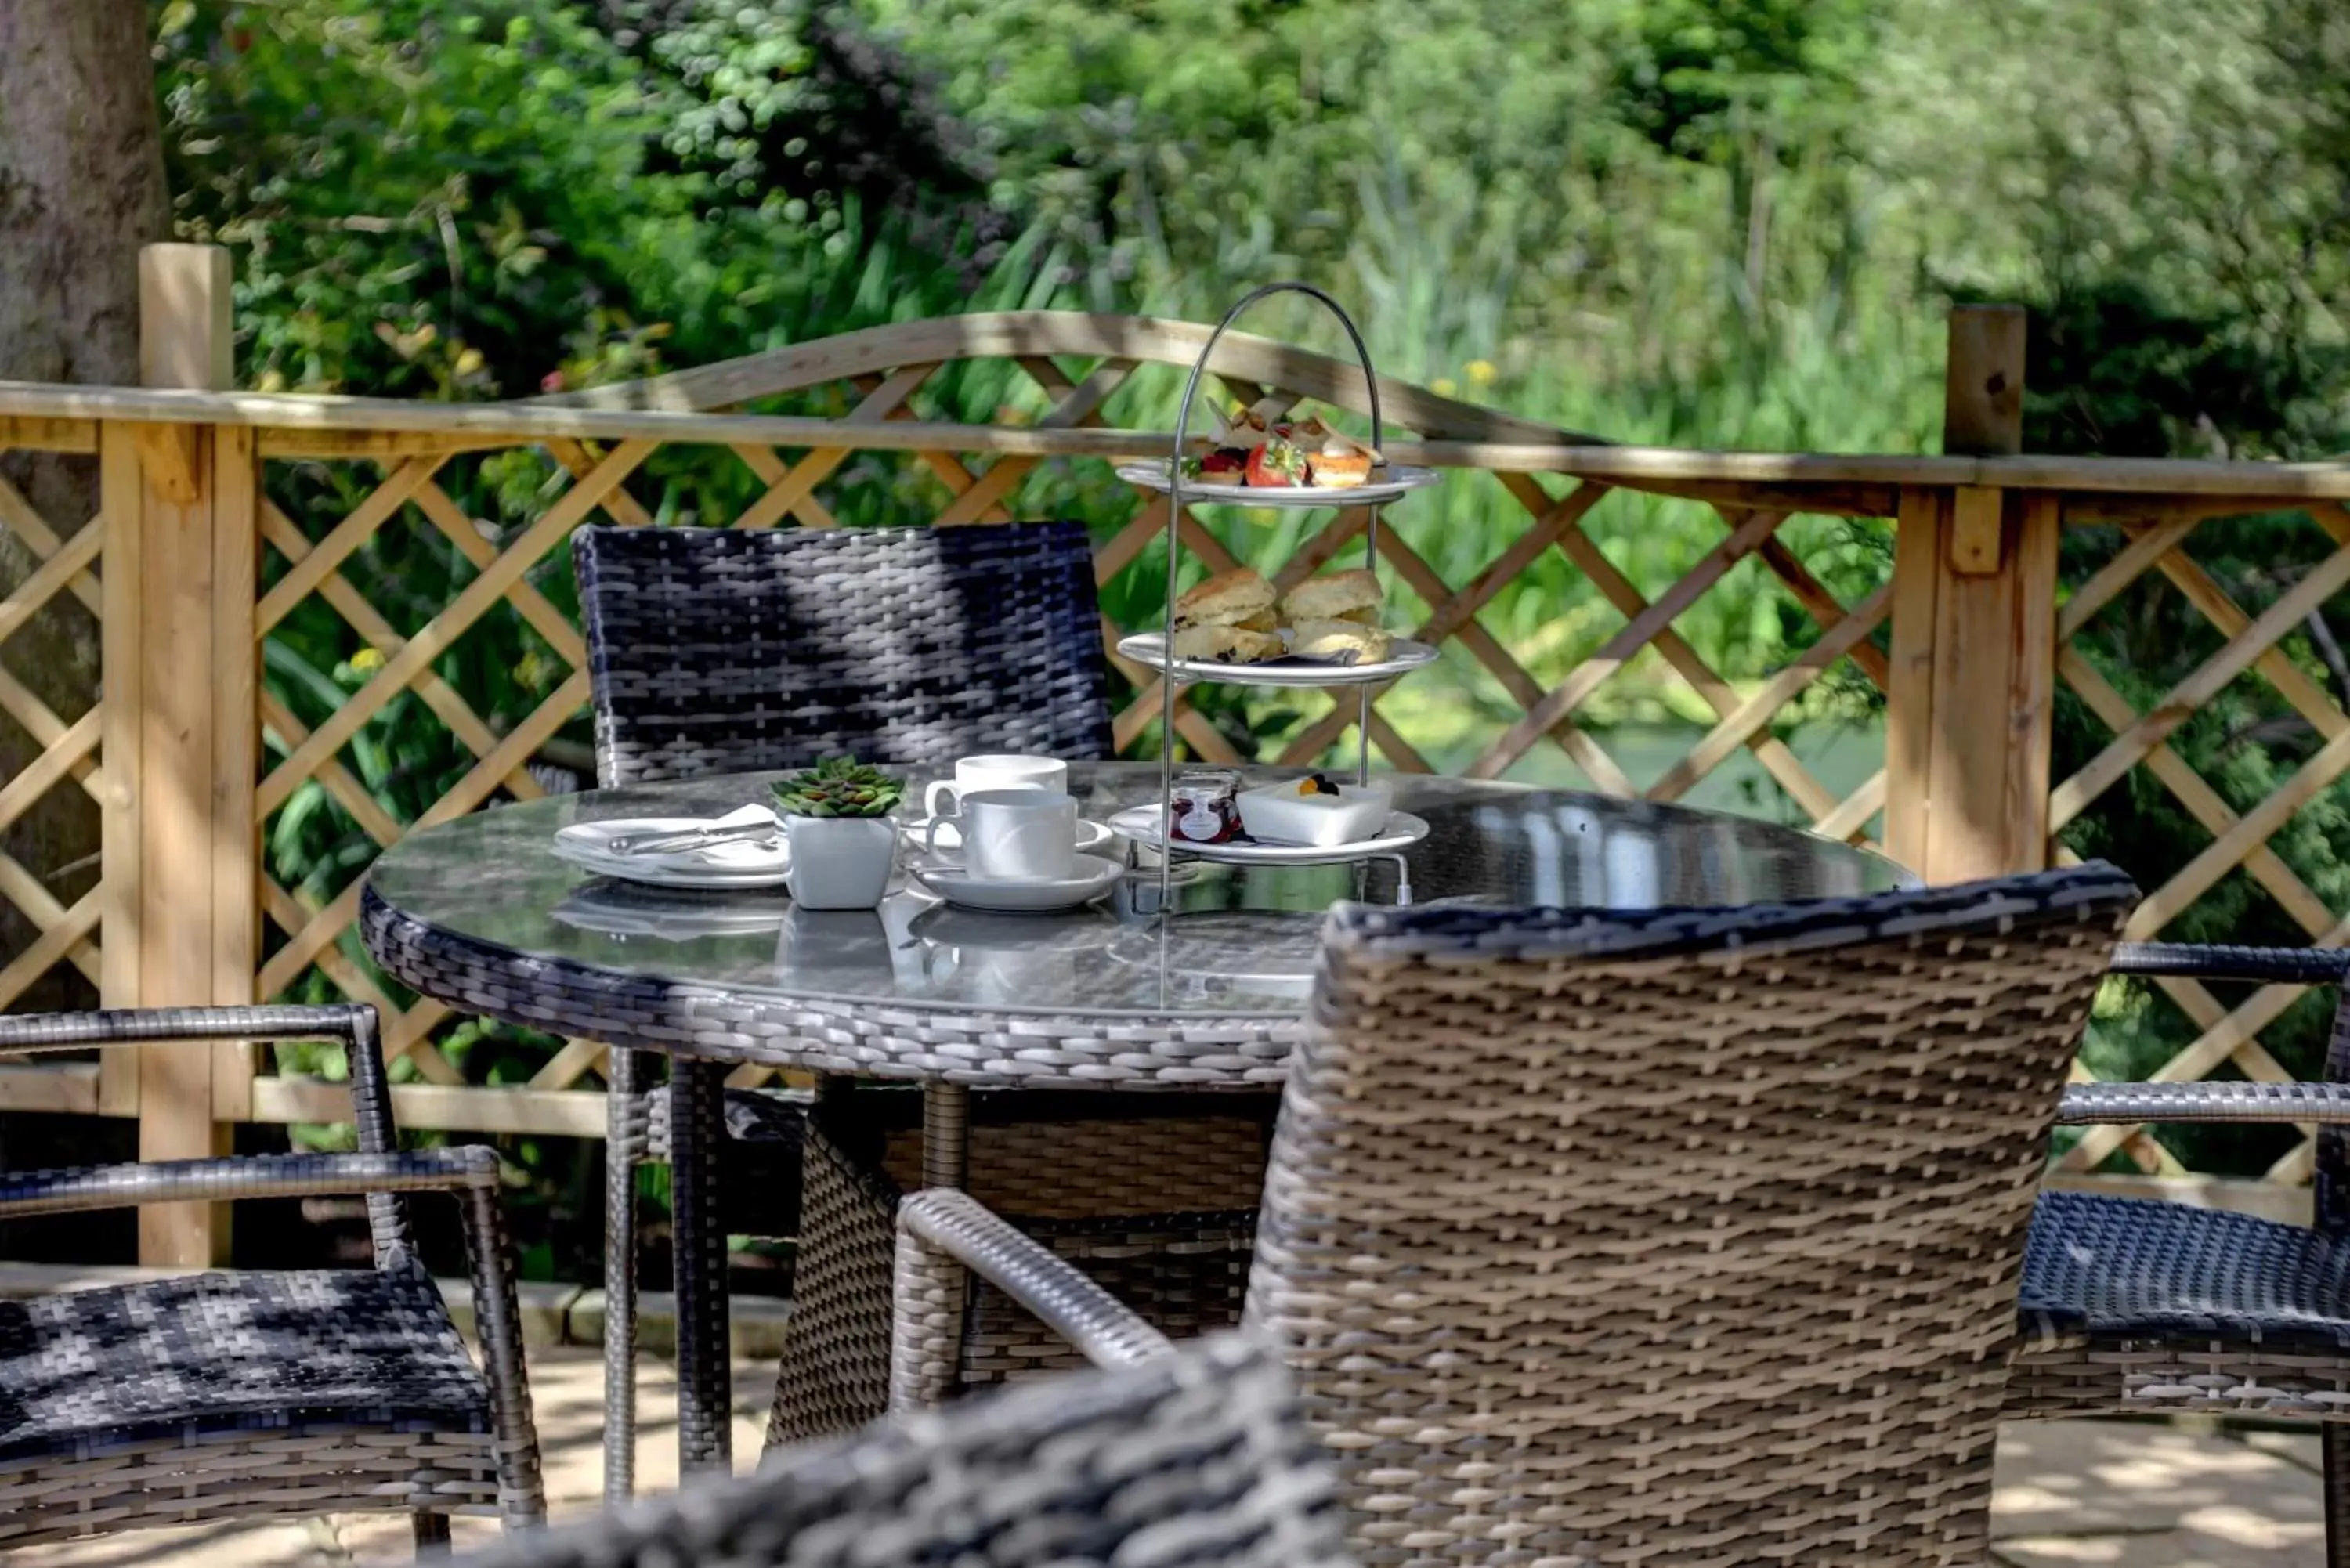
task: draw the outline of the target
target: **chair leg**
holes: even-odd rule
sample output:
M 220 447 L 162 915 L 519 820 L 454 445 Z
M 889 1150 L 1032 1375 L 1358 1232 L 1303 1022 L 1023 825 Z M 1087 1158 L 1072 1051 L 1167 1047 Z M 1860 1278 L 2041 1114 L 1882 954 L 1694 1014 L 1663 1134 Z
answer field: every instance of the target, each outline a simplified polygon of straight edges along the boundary
M 2350 1568 L 2350 1426 L 2330 1419 L 2321 1423 L 2324 1508 L 2326 1530 L 2326 1560 L 2330 1568 Z
M 642 1053 L 615 1047 L 610 1053 L 608 1072 L 607 1210 L 604 1345 L 605 1381 L 604 1490 L 607 1502 L 620 1502 L 632 1495 L 636 1451 L 638 1297 L 636 1169 L 644 1160 L 648 1133 L 644 1083 L 647 1063 Z
M 448 1552 L 452 1538 L 449 1516 L 444 1513 L 430 1511 L 418 1511 L 411 1515 L 414 1542 L 417 1559 L 445 1556 Z
M 492 1424 L 501 1517 L 508 1531 L 544 1524 L 546 1514 L 543 1463 L 531 1400 L 513 1251 L 496 1190 L 476 1186 L 463 1193 L 463 1209 L 472 1267 L 475 1330 L 492 1402 Z
M 717 1213 L 716 1177 L 723 1136 L 724 1066 L 679 1058 L 671 1070 L 672 1218 L 678 1347 L 678 1409 L 681 1480 L 702 1471 L 731 1471 L 730 1325 L 725 1236 Z

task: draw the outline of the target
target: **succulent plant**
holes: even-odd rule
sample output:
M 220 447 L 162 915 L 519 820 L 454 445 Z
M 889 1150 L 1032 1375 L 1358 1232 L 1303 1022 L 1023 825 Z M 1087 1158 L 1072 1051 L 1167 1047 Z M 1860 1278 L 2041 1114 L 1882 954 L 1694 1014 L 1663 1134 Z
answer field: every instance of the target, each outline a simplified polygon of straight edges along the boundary
M 846 755 L 821 760 L 817 767 L 773 786 L 778 810 L 788 815 L 825 818 L 864 818 L 883 816 L 899 803 L 904 792 L 903 782 Z

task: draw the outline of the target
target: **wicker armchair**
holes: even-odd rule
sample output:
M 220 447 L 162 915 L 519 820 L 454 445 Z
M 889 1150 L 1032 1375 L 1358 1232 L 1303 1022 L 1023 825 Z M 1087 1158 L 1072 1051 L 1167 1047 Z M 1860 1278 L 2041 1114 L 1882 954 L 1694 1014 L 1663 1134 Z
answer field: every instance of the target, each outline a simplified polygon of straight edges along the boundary
M 411 1511 L 419 1546 L 446 1541 L 450 1512 L 502 1514 L 509 1528 L 538 1522 L 545 1509 L 510 1251 L 498 1199 L 498 1159 L 485 1147 L 399 1152 L 372 1008 L 336 1006 L 160 1009 L 0 1017 L 0 1055 L 114 1044 L 315 1039 L 339 1041 L 348 1052 L 359 1152 L 197 1159 L 0 1176 L 0 1219 L 174 1201 L 365 1193 L 375 1254 L 373 1270 L 218 1272 L 69 1293 L 0 1309 L 0 1546 L 228 1518 L 363 1511 Z M 410 1238 L 405 1194 L 433 1190 L 458 1198 L 466 1229 L 483 1367 L 477 1371 Z
M 778 531 L 584 528 L 574 539 L 590 658 L 600 783 L 608 785 L 803 765 L 843 751 L 888 764 L 943 768 L 966 753 L 1016 750 L 1080 759 L 1110 755 L 1113 741 L 1089 541 L 1081 525 L 1065 522 L 969 528 Z M 803 1160 L 805 1097 L 723 1091 L 717 1071 L 681 1063 L 667 1097 L 649 1095 L 653 1057 L 614 1051 L 609 1085 L 606 1496 L 626 1497 L 634 1468 L 635 1165 L 671 1158 L 672 1117 L 694 1116 L 713 1168 L 679 1171 L 674 1189 L 682 1292 L 723 1300 L 725 1232 L 789 1236 L 801 1207 L 820 1217 L 796 1259 L 798 1308 L 768 1440 L 796 1441 L 851 1429 L 883 1413 L 889 1324 L 887 1293 L 896 1192 L 922 1185 L 922 1094 L 830 1085 Z M 1271 1107 L 1158 1096 L 1135 1116 L 1024 1095 L 966 1106 L 961 1090 L 939 1092 L 931 1120 L 970 1134 L 969 1179 L 993 1201 L 1045 1226 L 1061 1225 L 1080 1255 L 1118 1254 L 1134 1282 L 1160 1257 L 1169 1321 L 1205 1328 L 1237 1319 L 1246 1251 L 1205 1253 L 1194 1231 L 1178 1228 L 1181 1264 L 1139 1243 L 1133 1215 L 1153 1210 L 1131 1176 L 1136 1137 L 1203 1150 L 1200 1176 L 1170 1207 L 1231 1208 L 1248 1225 L 1261 1182 Z M 680 1366 L 686 1445 L 707 1460 L 725 1452 L 725 1347 L 702 1345 Z M 983 1382 L 1017 1367 L 1069 1363 L 1023 1323 L 973 1335 L 1001 1350 L 973 1373 Z
M 2044 1193 L 2033 1219 L 2020 1300 L 2022 1339 L 2010 1376 L 2008 1417 L 2187 1412 L 2312 1419 L 2321 1423 L 2328 1563 L 2350 1568 L 2350 950 L 2126 944 L 2116 954 L 2116 973 L 2338 988 L 2324 1085 L 2246 1082 L 2078 1085 L 2067 1090 L 2059 1120 L 2066 1124 L 2224 1121 L 2317 1124 L 2314 1227 L 2304 1228 L 2184 1205 L 2075 1193 Z
M 2109 867 L 1789 907 L 1647 912 L 1338 909 L 1332 918 L 1307 1039 L 1293 1060 L 1269 1169 L 1248 1298 L 1249 1320 L 1277 1335 L 1337 1464 L 1360 1562 L 1977 1565 L 1986 1556 L 1991 1468 L 2027 1228 L 2062 1086 L 2133 888 Z M 904 1206 L 897 1264 L 906 1326 L 892 1360 L 892 1403 L 912 1408 L 937 1397 L 958 1355 L 967 1269 L 1025 1303 L 1040 1320 L 1108 1362 L 1164 1353 L 1155 1330 L 965 1193 L 936 1192 Z
M 734 1567 L 980 1563 L 994 1568 L 1107 1568 L 1109 1563 L 1191 1568 L 1345 1568 L 1347 1558 L 1328 1468 L 1298 1417 L 1286 1374 L 1268 1350 L 1238 1335 L 1222 1335 L 1140 1367 L 1075 1374 L 939 1413 L 892 1421 L 844 1439 L 770 1454 L 756 1476 L 705 1481 L 677 1493 L 618 1508 L 594 1521 L 510 1540 L 464 1561 L 465 1568 L 666 1568 L 689 1563 Z

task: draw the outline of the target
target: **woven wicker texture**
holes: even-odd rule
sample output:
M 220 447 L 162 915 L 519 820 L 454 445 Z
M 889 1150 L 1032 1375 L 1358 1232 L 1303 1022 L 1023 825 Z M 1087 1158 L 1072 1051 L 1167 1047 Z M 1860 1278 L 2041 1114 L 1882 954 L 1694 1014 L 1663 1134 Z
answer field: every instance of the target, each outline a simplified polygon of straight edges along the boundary
M 0 1019 L 0 1051 L 37 1051 L 137 1041 L 156 1049 L 220 1039 L 339 1041 L 347 1050 L 358 1152 L 210 1158 L 7 1175 L 0 1179 L 0 1217 L 238 1198 L 366 1195 L 376 1258 L 374 1269 L 194 1275 L 0 1303 L 0 1545 L 225 1518 L 383 1509 L 412 1511 L 420 1542 L 446 1539 L 446 1511 L 500 1512 L 510 1524 L 536 1522 L 545 1512 L 510 1250 L 498 1201 L 499 1159 L 484 1147 L 398 1152 L 373 1010 L 350 1007 L 184 1008 Z M 464 1225 L 484 1369 L 478 1371 L 411 1242 L 403 1194 L 437 1191 L 456 1196 Z
M 101 1448 L 178 1431 L 286 1425 L 296 1421 L 426 1421 L 486 1431 L 489 1403 L 482 1382 L 428 1274 L 412 1262 L 397 1269 L 209 1274 L 0 1303 L 0 1462 L 75 1443 Z
M 1095 758 L 1112 749 L 1106 678 L 1088 536 L 1079 524 L 1053 523 L 974 530 L 897 529 L 825 533 L 680 529 L 582 529 L 575 537 L 602 785 L 803 766 L 843 751 L 877 763 L 946 765 L 964 753 L 1008 751 Z M 798 1109 L 729 1094 L 723 1110 L 726 1138 L 680 1178 L 728 1231 L 789 1236 L 798 1231 Z M 665 1104 L 650 1116 L 644 1155 L 608 1165 L 607 1496 L 627 1496 L 631 1480 L 635 1292 L 633 1164 L 672 1155 Z M 724 1454 L 723 1366 L 689 1355 L 681 1418 L 688 1458 L 713 1465 Z M 679 1220 L 680 1263 L 723 1314 L 723 1241 L 691 1214 Z M 631 1152 L 640 1115 L 630 1106 L 612 1116 Z M 695 1312 L 691 1326 L 723 1340 L 715 1316 Z M 626 1078 L 649 1078 L 644 1064 L 628 1063 Z
M 2007 1413 L 2012 1417 L 2199 1410 L 2265 1416 L 2350 1418 L 2350 1251 L 2323 1232 L 2231 1213 L 2094 1195 L 2043 1193 L 2033 1221 L 2020 1302 L 2025 1342 L 2012 1368 Z
M 1191 1338 L 1238 1322 L 1274 1104 L 1269 1097 L 1154 1096 L 1137 1101 L 1040 1093 L 973 1097 L 966 1186 L 1171 1337 Z M 918 1096 L 870 1088 L 827 1096 L 811 1121 L 795 1309 L 767 1433 L 769 1445 L 834 1435 L 877 1417 L 887 1408 L 892 1329 L 893 1217 L 901 1195 L 921 1186 Z M 955 1370 L 943 1393 L 1078 1367 L 1085 1359 L 1024 1309 L 984 1288 L 949 1303 L 896 1303 L 935 1360 Z M 1187 1202 L 1218 1212 L 1182 1212 Z
M 790 531 L 584 528 L 573 539 L 590 661 L 600 781 L 611 784 L 799 766 L 842 751 L 886 764 L 941 763 L 982 749 L 1090 758 L 1113 751 L 1089 538 L 1081 524 L 1055 522 L 981 528 Z
M 2026 1228 L 2058 1096 L 2132 888 L 2107 867 L 1965 887 L 1794 906 L 1632 914 L 1342 909 L 1333 916 L 1310 1036 L 1294 1059 L 1268 1178 L 1250 1301 L 1252 1318 L 1284 1339 L 1313 1419 L 1338 1454 L 1357 1554 L 1366 1563 L 1586 1562 L 1595 1564 L 1980 1564 L 1985 1556 L 1990 1468 Z
M 701 1486 L 618 1510 L 591 1523 L 508 1542 L 466 1562 L 468 1568 L 764 1568 L 767 1565 L 988 1564 L 990 1568 L 1342 1568 L 1347 1561 L 1326 1466 L 1296 1415 L 1284 1374 L 1271 1355 L 1237 1336 L 1222 1336 L 1143 1366 L 1079 1375 L 879 1426 L 841 1443 L 770 1454 L 757 1476 Z

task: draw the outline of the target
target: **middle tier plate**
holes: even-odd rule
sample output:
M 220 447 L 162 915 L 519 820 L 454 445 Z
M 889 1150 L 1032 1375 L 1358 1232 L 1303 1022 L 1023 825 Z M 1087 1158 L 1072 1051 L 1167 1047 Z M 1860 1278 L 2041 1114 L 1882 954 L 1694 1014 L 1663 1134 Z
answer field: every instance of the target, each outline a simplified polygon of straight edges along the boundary
M 1152 669 L 1170 673 L 1180 681 L 1211 681 L 1274 687 L 1314 688 L 1375 683 L 1394 679 L 1436 661 L 1440 650 L 1433 646 L 1405 638 L 1391 638 L 1388 658 L 1373 663 L 1348 665 L 1286 659 L 1267 663 L 1241 664 L 1167 657 L 1167 639 L 1163 632 L 1137 633 L 1120 639 L 1116 651 L 1122 657 Z
M 1368 839 L 1328 846 L 1243 839 L 1210 844 L 1177 839 L 1170 846 L 1162 830 L 1164 807 L 1153 804 L 1124 809 L 1108 818 L 1108 826 L 1119 835 L 1152 849 L 1170 848 L 1178 855 L 1232 864 L 1292 866 L 1345 863 L 1399 852 L 1427 837 L 1430 826 L 1419 816 L 1400 811 L 1391 812 L 1383 831 Z

